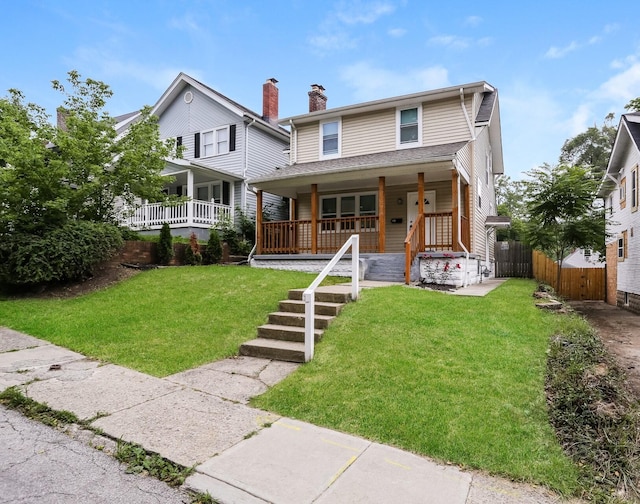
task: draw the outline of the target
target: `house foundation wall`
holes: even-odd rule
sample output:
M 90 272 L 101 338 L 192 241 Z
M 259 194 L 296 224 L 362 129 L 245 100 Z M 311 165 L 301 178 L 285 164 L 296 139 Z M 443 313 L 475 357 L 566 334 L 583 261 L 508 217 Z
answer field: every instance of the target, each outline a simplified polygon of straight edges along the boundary
M 481 283 L 485 279 L 495 276 L 494 263 L 491 261 L 488 262 L 475 254 L 470 254 L 468 260 L 465 253 L 432 253 L 426 252 L 418 255 L 419 261 L 419 279 L 421 283 L 443 285 L 447 285 L 459 288 L 465 285 L 471 285 Z
M 304 272 L 318 274 L 323 270 L 333 257 L 333 255 L 301 255 L 297 256 L 293 259 L 281 256 L 262 255 L 251 259 L 250 266 L 252 267 Z M 349 255 L 345 255 L 329 273 L 333 276 L 350 277 L 352 273 L 352 260 Z M 367 267 L 366 261 L 361 259 L 359 262 L 359 279 L 363 280 Z
M 632 312 L 640 315 L 640 295 L 638 294 L 622 291 L 616 291 L 616 303 L 618 307 Z

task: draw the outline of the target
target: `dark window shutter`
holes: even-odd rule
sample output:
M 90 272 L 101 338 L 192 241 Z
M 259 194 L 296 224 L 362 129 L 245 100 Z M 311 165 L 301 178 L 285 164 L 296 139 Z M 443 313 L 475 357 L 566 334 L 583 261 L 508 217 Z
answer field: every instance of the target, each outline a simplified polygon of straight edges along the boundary
M 182 136 L 178 136 L 176 139 L 176 147 L 181 147 L 182 145 Z
M 195 133 L 194 138 L 194 157 L 199 159 L 200 155 L 200 133 Z
M 236 149 L 236 125 L 235 124 L 231 125 L 230 124 L 229 137 L 229 151 L 235 151 Z
M 223 192 L 222 199 L 223 199 L 222 203 L 225 205 L 230 205 L 230 183 L 226 181 L 223 181 L 222 186 L 223 184 Z

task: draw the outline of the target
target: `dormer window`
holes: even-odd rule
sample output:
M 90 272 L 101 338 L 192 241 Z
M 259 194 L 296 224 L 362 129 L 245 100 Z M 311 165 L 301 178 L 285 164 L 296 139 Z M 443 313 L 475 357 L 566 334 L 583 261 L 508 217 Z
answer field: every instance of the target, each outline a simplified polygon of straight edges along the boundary
M 398 126 L 397 135 L 397 141 L 398 147 L 413 147 L 421 144 L 422 126 L 421 121 L 422 107 L 420 106 L 397 110 L 397 122 Z
M 340 154 L 340 123 L 339 119 L 334 121 L 331 121 L 320 123 L 320 150 L 322 158 L 338 157 Z

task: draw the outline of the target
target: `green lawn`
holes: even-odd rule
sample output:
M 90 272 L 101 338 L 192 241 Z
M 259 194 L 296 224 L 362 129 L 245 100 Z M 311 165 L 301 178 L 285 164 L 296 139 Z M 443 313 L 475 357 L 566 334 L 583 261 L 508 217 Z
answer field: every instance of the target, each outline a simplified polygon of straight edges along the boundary
M 266 322 L 267 314 L 277 309 L 278 301 L 285 299 L 290 288 L 307 287 L 316 276 L 308 274 L 242 267 L 205 266 L 201 267 L 166 268 L 144 272 L 114 287 L 78 298 L 58 300 L 0 300 L 0 324 L 41 338 L 89 356 L 135 369 L 156 376 L 165 376 L 236 354 L 241 343 L 256 337 L 256 327 Z M 328 278 L 333 282 L 345 280 Z
M 363 291 L 359 302 L 348 306 L 325 334 L 313 361 L 254 401 L 254 405 L 285 415 L 361 436 L 446 461 L 545 485 L 569 494 L 576 488 L 577 472 L 569 459 L 563 455 L 548 421 L 544 389 L 547 343 L 558 322 L 557 317 L 536 310 L 531 296 L 535 283 L 528 281 L 511 280 L 483 298 L 456 297 L 441 293 L 397 287 Z
M 478 468 L 517 479 L 545 484 L 569 495 L 577 486 L 577 469 L 562 453 L 548 421 L 544 389 L 545 364 L 549 337 L 567 320 L 535 309 L 531 294 L 535 285 L 532 281 L 511 280 L 483 298 L 460 297 L 401 286 L 364 290 L 358 303 L 348 304 L 317 347 L 314 360 L 253 401 L 254 405 L 285 415 L 361 436 L 463 466 Z M 291 288 L 308 286 L 314 276 L 300 273 L 236 267 L 164 268 L 143 273 L 117 286 L 79 298 L 63 300 L 0 300 L 0 323 L 88 355 L 161 377 L 237 353 L 239 344 L 256 336 L 256 329 Z

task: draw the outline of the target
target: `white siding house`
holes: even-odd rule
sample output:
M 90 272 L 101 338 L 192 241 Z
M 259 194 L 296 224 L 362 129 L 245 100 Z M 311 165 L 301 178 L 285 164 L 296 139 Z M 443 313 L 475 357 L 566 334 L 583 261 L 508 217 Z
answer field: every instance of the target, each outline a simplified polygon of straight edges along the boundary
M 606 210 L 611 218 L 607 228 L 608 239 L 607 244 L 607 301 L 640 314 L 640 219 L 638 186 L 639 182 L 640 150 L 640 113 L 631 113 L 622 115 L 605 176 L 599 190 L 599 196 L 604 199 Z
M 208 237 L 209 229 L 225 218 L 236 219 L 238 210 L 251 218 L 255 217 L 256 196 L 246 183 L 247 179 L 267 174 L 286 161 L 284 151 L 289 145 L 289 132 L 277 124 L 278 106 L 278 91 L 275 79 L 268 79 L 263 86 L 263 114 L 259 115 L 185 74 L 180 73 L 154 106 L 151 112 L 159 118 L 160 135 L 162 139 L 173 139 L 183 147 L 183 159 L 168 160 L 163 174 L 167 176 L 166 193 L 186 197 L 185 203 L 168 207 L 158 203 L 142 202 L 126 215 L 126 223 L 133 229 L 145 232 L 157 232 L 165 221 L 169 223 L 173 234 L 188 237 L 193 231 L 201 240 Z M 283 205 L 283 197 L 267 194 L 263 199 L 276 213 Z M 119 131 L 136 118 L 130 114 L 121 118 Z

